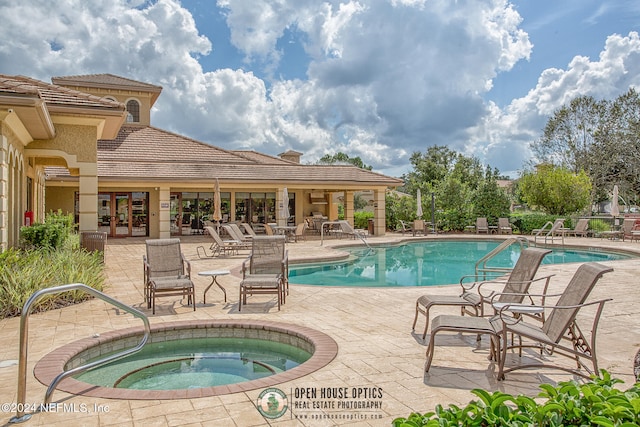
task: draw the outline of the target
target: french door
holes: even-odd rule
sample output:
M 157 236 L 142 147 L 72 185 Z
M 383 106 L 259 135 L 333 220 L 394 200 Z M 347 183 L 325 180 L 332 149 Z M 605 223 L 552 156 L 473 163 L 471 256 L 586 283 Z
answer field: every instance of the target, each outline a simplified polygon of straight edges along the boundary
M 107 233 L 111 237 L 146 236 L 148 224 L 147 205 L 147 193 L 137 192 L 135 193 L 127 192 L 98 193 L 98 229 Z

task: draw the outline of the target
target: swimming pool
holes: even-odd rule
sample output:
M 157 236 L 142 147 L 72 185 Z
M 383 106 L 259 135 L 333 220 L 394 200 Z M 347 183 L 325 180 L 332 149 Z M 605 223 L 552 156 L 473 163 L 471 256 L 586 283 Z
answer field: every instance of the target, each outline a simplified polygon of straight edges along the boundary
M 500 244 L 500 241 L 476 240 L 471 241 L 451 240 L 413 242 L 391 246 L 375 246 L 370 249 L 361 247 L 342 248 L 351 254 L 345 261 L 290 265 L 289 283 L 324 286 L 377 287 L 429 286 L 458 283 L 461 276 L 475 274 L 475 263 Z M 552 253 L 544 257 L 543 264 L 553 264 L 630 259 L 631 255 L 615 252 L 603 251 L 598 248 L 581 250 L 573 249 L 554 248 Z M 519 256 L 520 246 L 515 244 L 500 253 L 487 264 L 488 267 L 512 268 Z

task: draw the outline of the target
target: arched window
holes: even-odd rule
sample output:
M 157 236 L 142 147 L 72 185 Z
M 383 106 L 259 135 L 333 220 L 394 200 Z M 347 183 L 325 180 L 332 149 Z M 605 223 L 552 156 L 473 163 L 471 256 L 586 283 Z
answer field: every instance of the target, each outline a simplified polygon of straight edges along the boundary
M 136 123 L 140 121 L 140 107 L 139 103 L 135 100 L 129 100 L 126 105 L 126 108 L 128 113 L 127 118 L 127 122 L 132 122 Z

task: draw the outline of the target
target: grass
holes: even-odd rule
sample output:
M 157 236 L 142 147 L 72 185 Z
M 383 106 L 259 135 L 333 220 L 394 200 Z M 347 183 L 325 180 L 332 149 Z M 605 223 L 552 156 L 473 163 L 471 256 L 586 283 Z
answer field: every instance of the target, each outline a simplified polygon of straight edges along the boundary
M 0 318 L 19 316 L 23 306 L 30 296 L 39 290 L 55 286 L 73 283 L 82 283 L 98 290 L 102 290 L 105 278 L 103 272 L 102 256 L 97 252 L 90 253 L 79 249 L 70 241 L 58 249 L 41 248 L 25 250 L 12 248 L 0 254 Z M 82 291 L 73 291 L 62 294 L 45 295 L 34 304 L 33 311 L 44 311 L 77 303 L 85 300 L 90 297 Z

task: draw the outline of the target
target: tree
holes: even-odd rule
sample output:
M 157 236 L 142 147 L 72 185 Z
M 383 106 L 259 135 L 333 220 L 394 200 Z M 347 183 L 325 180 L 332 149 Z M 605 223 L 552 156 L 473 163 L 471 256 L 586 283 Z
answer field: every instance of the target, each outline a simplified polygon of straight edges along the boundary
M 477 190 L 472 197 L 473 211 L 473 216 L 478 217 L 486 217 L 490 223 L 496 223 L 498 218 L 509 216 L 511 202 L 507 193 L 497 185 L 498 172 L 496 168 L 493 170 L 487 166 L 484 179 Z
M 372 166 L 366 165 L 360 157 L 351 157 L 344 153 L 340 152 L 332 155 L 328 154 L 324 156 L 317 161 L 317 164 L 350 164 L 362 169 L 368 170 L 372 170 Z
M 580 172 L 576 174 L 565 168 L 548 165 L 540 165 L 535 172 L 525 172 L 518 182 L 518 190 L 521 198 L 531 207 L 536 207 L 552 215 L 567 215 L 582 211 L 590 205 L 591 181 L 585 172 Z
M 432 146 L 424 153 L 413 153 L 411 157 L 413 171 L 404 176 L 405 183 L 405 191 L 415 197 L 418 188 L 422 191 L 423 196 L 433 192 L 436 197 L 436 219 L 440 227 L 447 230 L 461 230 L 474 220 L 475 205 L 477 202 L 479 211 L 492 213 L 489 215 L 484 215 L 492 218 L 499 213 L 505 216 L 509 211 L 509 201 L 497 186 L 498 171 L 487 168 L 486 174 L 479 159 L 461 154 L 445 146 Z M 431 218 L 431 205 L 425 209 L 425 218 Z M 483 195 L 478 195 L 480 190 L 490 199 L 482 200 Z
M 590 157 L 596 140 L 596 136 L 603 124 L 606 108 L 606 101 L 596 101 L 592 96 L 582 96 L 572 100 L 568 106 L 563 106 L 554 113 L 545 126 L 542 137 L 530 145 L 537 161 L 557 165 L 576 173 L 583 170 L 588 170 L 592 162 Z
M 556 111 L 546 124 L 542 137 L 530 145 L 535 157 L 532 162 L 546 163 L 566 168 L 576 174 L 583 171 L 590 177 L 592 185 L 591 201 L 596 202 L 608 199 L 614 185 L 618 185 L 622 196 L 627 200 L 636 201 L 640 192 L 640 95 L 632 88 L 614 100 L 599 100 L 586 96 L 578 97 Z

